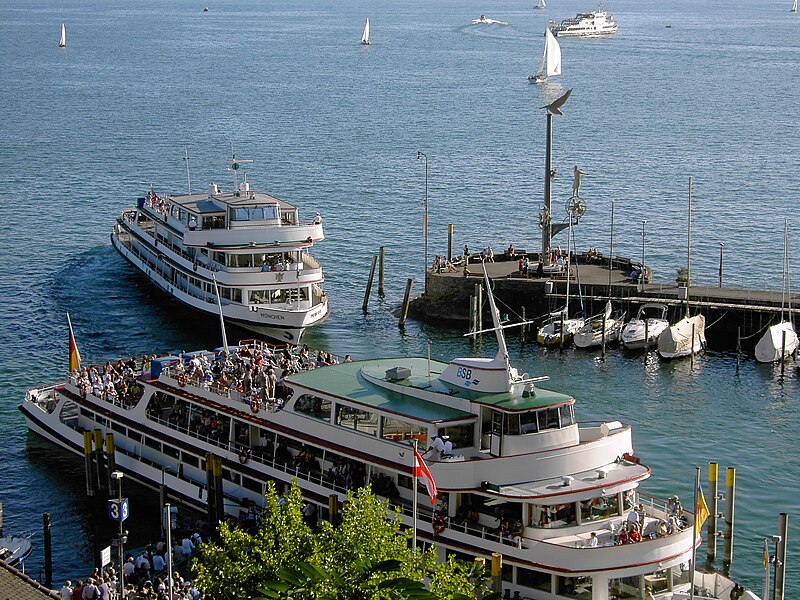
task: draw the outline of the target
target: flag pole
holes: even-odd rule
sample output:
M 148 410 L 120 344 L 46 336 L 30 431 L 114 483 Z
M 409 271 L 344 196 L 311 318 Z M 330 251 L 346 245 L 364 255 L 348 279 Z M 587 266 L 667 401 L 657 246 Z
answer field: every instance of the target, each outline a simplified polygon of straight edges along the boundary
M 766 599 L 769 598 L 770 584 L 770 575 L 769 571 L 770 557 L 769 552 L 768 539 L 764 537 L 764 552 L 763 556 L 764 576 L 763 580 L 764 586 L 763 594 L 762 598 Z
M 413 459 L 414 466 L 413 467 L 413 518 L 412 541 L 412 556 L 416 559 L 417 539 L 417 528 L 418 506 L 418 485 L 419 465 L 417 466 L 418 440 L 414 438 L 413 443 L 414 450 Z
M 696 570 L 696 554 L 697 542 L 698 528 L 696 524 L 698 517 L 697 511 L 698 495 L 698 491 L 700 483 L 700 467 L 697 465 L 694 489 L 694 497 L 693 506 L 694 518 L 693 527 L 691 571 L 690 584 L 690 600 L 694 600 L 695 596 L 694 592 L 695 588 L 694 582 Z

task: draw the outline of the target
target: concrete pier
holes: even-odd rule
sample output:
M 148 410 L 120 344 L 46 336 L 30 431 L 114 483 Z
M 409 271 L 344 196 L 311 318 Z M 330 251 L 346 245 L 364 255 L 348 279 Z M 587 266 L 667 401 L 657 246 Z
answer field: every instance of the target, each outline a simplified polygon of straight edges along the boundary
M 570 273 L 570 309 L 575 311 L 579 305 L 578 277 L 586 316 L 601 313 L 610 295 L 615 309 L 627 310 L 627 318 L 632 318 L 643 303 L 659 302 L 670 306 L 670 320 L 676 321 L 686 313 L 686 302 L 681 299 L 685 290 L 677 282 L 667 283 L 652 282 L 652 272 L 645 266 L 645 283 L 631 279 L 631 273 L 643 267 L 638 261 L 616 256 L 611 262 L 607 257 L 589 257 L 585 254 L 573 255 Z M 706 318 L 706 337 L 710 349 L 736 350 L 737 330 L 741 331 L 742 349 L 750 352 L 767 326 L 780 320 L 782 296 L 779 292 L 692 285 L 688 292 L 689 309 L 692 314 L 702 313 Z M 486 264 L 500 312 L 508 314 L 510 321 L 521 321 L 524 313 L 528 320 L 537 321 L 562 307 L 566 298 L 567 274 L 537 277 L 535 271 L 539 255 L 527 254 L 534 270 L 532 274 L 524 275 L 518 269 L 518 256 L 511 260 L 502 255 L 494 257 L 496 262 Z M 469 320 L 469 307 L 475 284 L 483 276 L 480 262 L 472 259 L 465 275 L 463 265 L 453 270 L 427 273 L 428 292 L 412 301 L 409 314 L 414 318 L 433 323 L 449 322 L 465 328 Z M 792 306 L 800 306 L 800 295 L 792 299 Z M 484 306 L 484 317 L 488 319 L 488 307 Z M 793 309 L 793 315 L 800 316 L 800 309 Z

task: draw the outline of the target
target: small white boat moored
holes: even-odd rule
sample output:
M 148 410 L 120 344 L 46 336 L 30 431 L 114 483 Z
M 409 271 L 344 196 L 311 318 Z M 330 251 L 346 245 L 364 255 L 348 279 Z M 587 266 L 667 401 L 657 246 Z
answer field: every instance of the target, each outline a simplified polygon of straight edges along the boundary
M 612 316 L 612 309 L 611 302 L 608 300 L 604 312 L 587 319 L 582 327 L 575 334 L 573 340 L 577 348 L 588 348 L 595 347 L 619 341 L 624 321 L 624 315 L 617 317 Z
M 705 317 L 701 315 L 685 317 L 675 324 L 664 330 L 658 338 L 658 352 L 661 357 L 666 359 L 683 357 L 699 353 L 704 349 L 706 344 L 705 333 Z
M 659 303 L 646 303 L 639 308 L 636 316 L 623 326 L 620 337 L 624 347 L 631 350 L 654 346 L 662 332 L 669 327 L 669 322 L 666 316 L 668 309 L 666 305 Z
M 29 536 L 19 535 L 10 535 L 8 536 L 0 537 L 0 559 L 10 566 L 19 568 L 30 555 L 32 551 L 32 544 Z

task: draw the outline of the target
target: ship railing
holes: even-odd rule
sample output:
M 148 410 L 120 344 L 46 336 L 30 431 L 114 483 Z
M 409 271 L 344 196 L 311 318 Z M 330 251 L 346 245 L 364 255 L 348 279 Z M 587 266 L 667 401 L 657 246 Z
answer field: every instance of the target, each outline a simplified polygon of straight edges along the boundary
M 56 401 L 55 390 L 59 383 L 50 383 L 35 388 L 31 388 L 26 391 L 26 401 L 32 402 L 34 404 L 42 410 L 48 413 L 52 413 L 56 405 Z
M 235 451 L 235 446 L 222 436 L 218 438 L 202 434 L 193 430 L 188 426 L 183 426 L 169 421 L 169 420 L 149 412 L 148 413 L 149 419 L 156 423 L 163 425 L 173 430 L 222 449 L 226 449 L 231 451 Z

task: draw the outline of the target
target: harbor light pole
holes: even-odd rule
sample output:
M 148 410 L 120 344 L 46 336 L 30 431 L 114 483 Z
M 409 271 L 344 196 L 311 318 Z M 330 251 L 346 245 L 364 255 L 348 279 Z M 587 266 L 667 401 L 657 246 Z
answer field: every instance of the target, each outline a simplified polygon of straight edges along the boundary
M 119 522 L 118 538 L 119 584 L 120 597 L 124 599 L 125 595 L 124 552 L 124 542 L 123 521 L 120 517 Z M 120 508 L 122 504 L 122 481 L 124 474 L 120 471 L 115 471 L 111 473 L 111 478 L 117 480 L 118 484 L 118 499 Z
M 551 225 L 552 221 L 551 204 L 551 180 L 556 176 L 556 169 L 552 169 L 552 118 L 553 114 L 563 115 L 561 108 L 571 94 L 572 88 L 548 105 L 541 107 L 546 110 L 546 143 L 544 185 L 544 202 L 540 214 L 540 225 L 542 229 L 542 244 L 540 262 L 547 267 L 551 264 L 551 242 L 552 234 Z
M 645 253 L 645 245 L 646 233 L 645 226 L 648 220 L 644 219 L 641 221 L 642 227 L 641 235 L 642 239 L 642 250 L 641 279 L 641 283 L 644 284 L 646 280 Z
M 723 286 L 723 254 L 724 242 L 720 241 L 719 244 L 719 287 L 722 288 Z
M 423 212 L 422 231 L 424 243 L 424 291 L 427 295 L 428 289 L 428 282 L 427 278 L 428 266 L 428 159 L 426 154 L 418 150 L 417 157 L 418 160 L 424 157 L 425 165 L 425 191 L 423 201 Z

